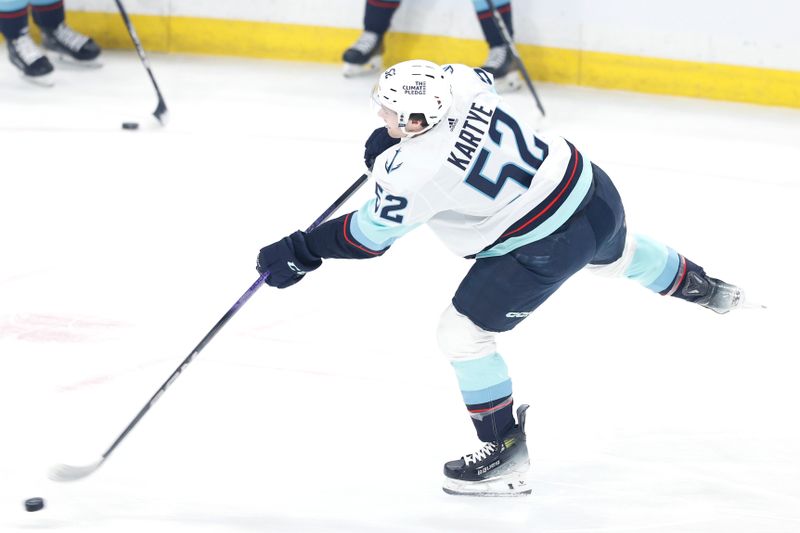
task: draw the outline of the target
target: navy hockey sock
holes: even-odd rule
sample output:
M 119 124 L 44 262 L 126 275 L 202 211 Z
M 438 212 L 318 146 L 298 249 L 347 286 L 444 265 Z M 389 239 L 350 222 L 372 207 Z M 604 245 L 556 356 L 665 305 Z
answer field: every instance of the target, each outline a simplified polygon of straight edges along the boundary
M 364 19 L 364 30 L 383 35 L 389 28 L 393 15 L 400 4 L 400 0 L 367 0 Z
M 476 12 L 486 40 L 490 48 L 503 45 L 505 42 L 493 18 L 492 12 L 486 1 L 475 1 Z M 511 36 L 513 36 L 512 11 L 510 1 L 503 2 L 499 0 L 494 2 L 498 12 L 501 16 Z
M 706 295 L 705 292 L 697 290 L 692 285 L 697 278 L 688 274 L 695 273 L 701 280 L 707 277 L 703 268 L 687 259 L 682 255 L 678 253 L 679 261 L 678 270 L 673 281 L 670 286 L 659 292 L 663 295 L 672 296 L 691 302 L 693 302 Z
M 32 5 L 33 16 L 35 23 L 41 28 L 49 30 L 53 30 L 59 26 L 65 19 L 63 0 L 59 0 L 45 5 L 39 4 Z
M 8 43 L 20 37 L 23 31 L 28 25 L 28 10 L 27 6 L 19 10 L 7 12 L 0 11 L 0 31 Z
M 457 377 L 463 398 L 480 440 L 486 442 L 496 442 L 514 426 L 513 411 L 512 385 L 505 362 L 498 352 L 475 359 L 459 360 L 451 361 Z
M 476 430 L 478 438 L 483 442 L 494 442 L 498 441 L 508 432 L 514 427 L 515 423 L 513 416 L 513 399 L 510 395 L 502 398 L 481 404 L 467 404 L 467 408 L 469 412 Z

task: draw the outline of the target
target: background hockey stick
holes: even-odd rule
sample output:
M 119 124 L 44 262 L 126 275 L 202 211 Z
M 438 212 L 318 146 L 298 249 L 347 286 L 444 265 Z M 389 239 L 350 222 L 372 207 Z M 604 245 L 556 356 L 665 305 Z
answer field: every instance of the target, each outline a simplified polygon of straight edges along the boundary
M 166 123 L 168 117 L 167 112 L 167 107 L 154 76 L 150 66 L 149 61 L 146 55 L 140 40 L 130 19 L 123 5 L 120 0 L 115 0 L 125 25 L 142 63 L 146 70 L 158 96 L 158 102 L 157 107 L 153 114 L 162 125 Z
M 265 272 L 255 281 L 207 334 L 161 386 L 112 444 L 98 460 L 88 465 L 74 466 L 64 464 L 56 465 L 50 469 L 49 478 L 55 481 L 74 481 L 86 477 L 98 469 L 108 458 L 116 448 L 138 423 L 173 382 L 178 378 L 181 373 L 222 328 L 264 283 L 270 272 Z M 368 176 L 363 174 L 324 212 L 310 225 L 306 231 L 311 231 L 322 223 L 368 180 Z
M 542 116 L 545 116 L 545 111 L 531 80 L 526 68 L 523 63 L 515 46 L 509 31 L 495 5 L 493 0 L 488 0 L 488 4 L 492 12 L 494 21 L 500 32 L 502 37 L 512 54 L 519 69 L 522 73 L 527 85 L 531 92 L 535 100 L 537 106 Z

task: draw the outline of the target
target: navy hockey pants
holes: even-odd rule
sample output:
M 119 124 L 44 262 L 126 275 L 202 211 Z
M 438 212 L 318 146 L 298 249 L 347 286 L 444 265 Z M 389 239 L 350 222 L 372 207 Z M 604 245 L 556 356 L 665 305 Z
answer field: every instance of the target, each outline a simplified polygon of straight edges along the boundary
M 501 256 L 477 259 L 459 286 L 453 299 L 455 309 L 486 331 L 501 332 L 510 330 L 538 307 L 570 277 L 588 264 L 609 264 L 621 257 L 625 246 L 626 228 L 624 210 L 620 196 L 607 174 L 593 163 L 593 185 L 582 206 L 559 230 L 545 238 L 523 246 Z

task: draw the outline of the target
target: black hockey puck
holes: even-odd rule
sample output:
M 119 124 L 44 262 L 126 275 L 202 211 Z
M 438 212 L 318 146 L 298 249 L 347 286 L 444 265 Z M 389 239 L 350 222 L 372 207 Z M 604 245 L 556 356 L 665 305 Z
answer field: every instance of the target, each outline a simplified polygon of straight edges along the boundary
M 136 122 L 126 122 L 122 123 L 122 128 L 126 130 L 136 130 L 139 128 L 139 124 Z
M 44 499 L 39 497 L 36 497 L 25 500 L 25 507 L 26 511 L 31 512 L 35 512 L 40 510 L 44 508 Z

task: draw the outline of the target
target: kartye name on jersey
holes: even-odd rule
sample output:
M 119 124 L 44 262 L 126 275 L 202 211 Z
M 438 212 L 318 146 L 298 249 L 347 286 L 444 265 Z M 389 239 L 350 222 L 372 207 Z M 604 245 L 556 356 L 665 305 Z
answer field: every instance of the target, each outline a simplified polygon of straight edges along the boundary
M 485 108 L 472 102 L 463 125 L 458 135 L 458 139 L 448 157 L 447 161 L 461 171 L 466 171 L 483 139 L 490 123 L 494 110 Z

